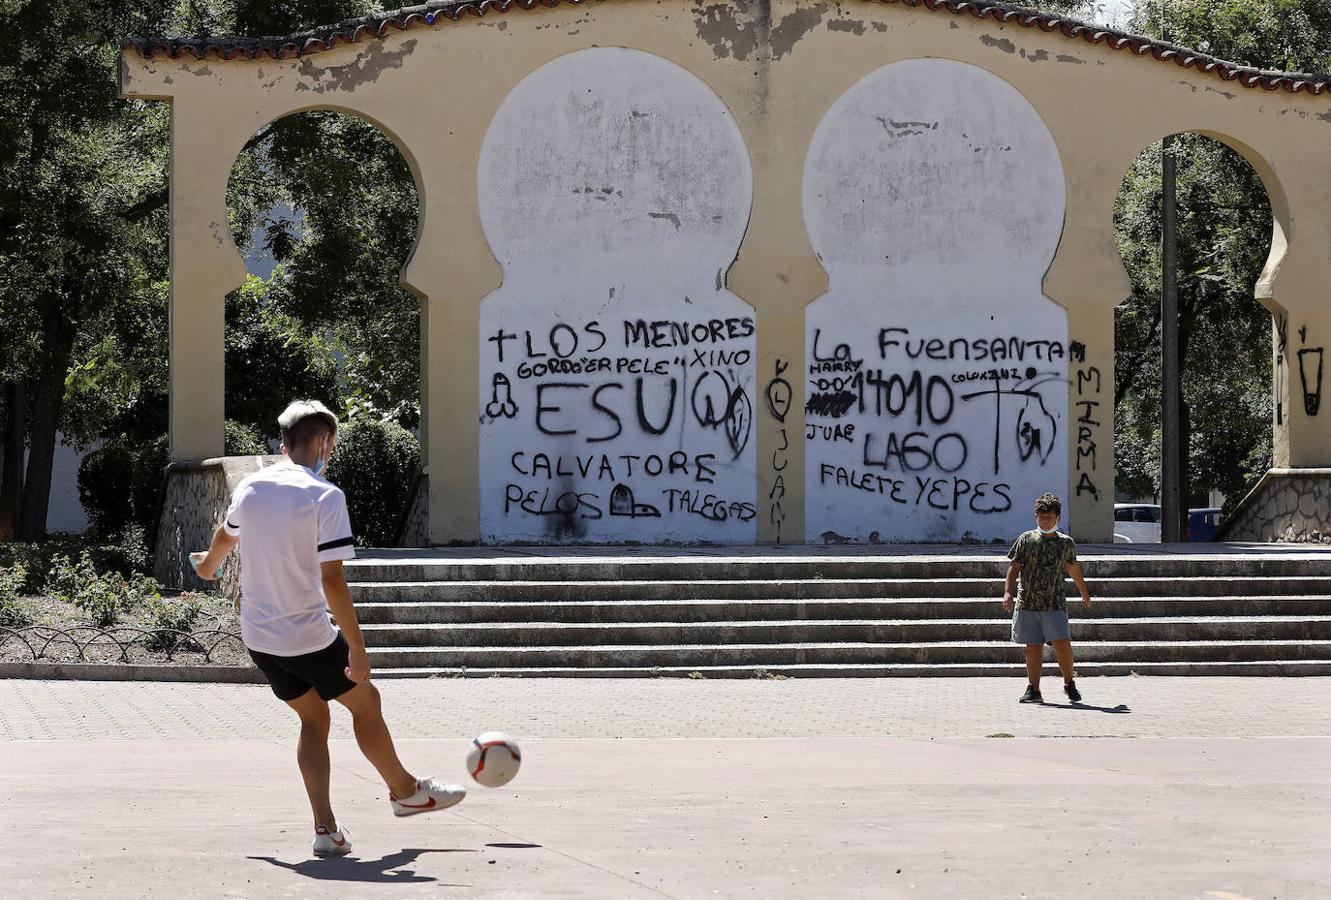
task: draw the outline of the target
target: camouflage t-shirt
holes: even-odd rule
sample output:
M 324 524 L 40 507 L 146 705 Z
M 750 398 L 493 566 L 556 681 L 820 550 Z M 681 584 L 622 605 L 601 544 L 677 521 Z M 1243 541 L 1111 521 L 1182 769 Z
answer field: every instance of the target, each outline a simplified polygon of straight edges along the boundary
M 1038 530 L 1030 530 L 1017 537 L 1007 557 L 1021 564 L 1020 580 L 1016 602 L 1016 608 L 1035 611 L 1066 610 L 1066 591 L 1065 582 L 1067 566 L 1077 561 L 1075 542 L 1068 535 L 1058 533 L 1044 538 Z

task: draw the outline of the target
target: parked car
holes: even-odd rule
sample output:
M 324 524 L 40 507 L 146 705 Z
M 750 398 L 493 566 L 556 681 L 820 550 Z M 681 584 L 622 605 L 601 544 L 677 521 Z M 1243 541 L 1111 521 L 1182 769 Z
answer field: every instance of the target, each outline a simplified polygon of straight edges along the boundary
M 1161 506 L 1153 504 L 1116 503 L 1114 513 L 1114 543 L 1159 543 L 1161 539 Z
M 1187 537 L 1188 541 L 1211 541 L 1219 527 L 1221 519 L 1221 511 L 1217 508 L 1198 508 L 1189 511 Z

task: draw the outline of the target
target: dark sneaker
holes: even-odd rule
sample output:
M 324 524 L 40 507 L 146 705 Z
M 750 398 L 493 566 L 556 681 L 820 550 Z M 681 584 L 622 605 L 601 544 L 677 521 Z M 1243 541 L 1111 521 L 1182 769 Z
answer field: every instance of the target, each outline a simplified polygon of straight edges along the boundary
M 1071 702 L 1079 704 L 1082 700 L 1082 696 L 1075 684 L 1075 681 L 1070 681 L 1065 683 L 1064 688 L 1065 693 Z
M 1041 693 L 1037 687 L 1029 685 L 1019 702 L 1024 703 L 1041 703 L 1043 702 Z

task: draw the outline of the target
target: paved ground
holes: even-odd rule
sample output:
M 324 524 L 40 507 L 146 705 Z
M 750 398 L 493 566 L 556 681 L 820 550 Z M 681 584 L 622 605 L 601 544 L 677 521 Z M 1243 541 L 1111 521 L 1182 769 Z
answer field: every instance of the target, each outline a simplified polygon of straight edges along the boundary
M 399 822 L 388 815 L 382 786 L 356 751 L 345 716 L 335 720 L 334 785 L 337 810 L 356 840 L 354 858 L 313 861 L 289 715 L 262 687 L 171 684 L 0 681 L 0 891 L 7 897 L 250 897 L 358 896 L 778 897 L 1321 898 L 1331 891 L 1331 679 L 1085 678 L 1086 708 L 1017 706 L 1020 684 L 994 679 L 773 681 L 732 682 L 457 679 L 382 683 L 405 761 L 426 773 L 460 778 L 466 737 L 489 728 L 506 728 L 525 743 L 525 769 L 508 789 L 474 792 L 458 810 Z

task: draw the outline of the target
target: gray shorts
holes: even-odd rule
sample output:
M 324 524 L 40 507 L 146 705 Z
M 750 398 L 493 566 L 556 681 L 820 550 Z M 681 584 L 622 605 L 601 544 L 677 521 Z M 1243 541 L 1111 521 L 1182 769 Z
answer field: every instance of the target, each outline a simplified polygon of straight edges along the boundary
M 1066 610 L 1037 611 L 1017 609 L 1014 613 L 1012 623 L 1012 641 L 1019 644 L 1030 645 L 1044 644 L 1053 641 L 1070 639 L 1069 619 Z

